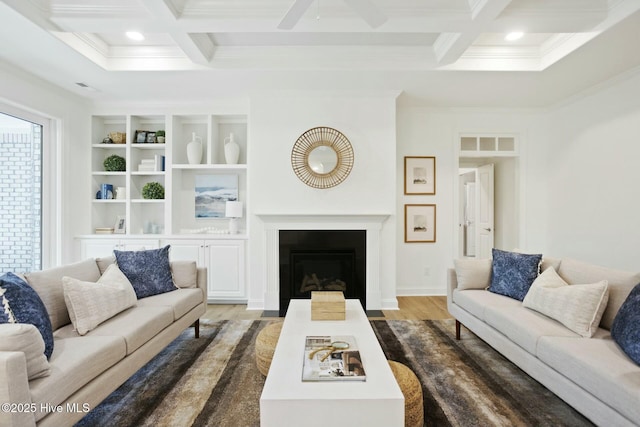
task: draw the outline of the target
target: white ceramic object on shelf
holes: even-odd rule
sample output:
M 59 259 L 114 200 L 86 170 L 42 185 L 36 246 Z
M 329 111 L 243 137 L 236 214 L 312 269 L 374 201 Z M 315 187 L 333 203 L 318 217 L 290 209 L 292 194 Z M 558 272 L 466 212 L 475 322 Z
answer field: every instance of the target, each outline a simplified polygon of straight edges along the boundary
M 187 145 L 187 156 L 189 164 L 200 164 L 202 159 L 202 138 L 197 136 L 195 132 L 192 132 L 192 140 Z
M 117 187 L 116 190 L 116 199 L 121 200 L 126 199 L 126 187 Z
M 238 144 L 234 140 L 234 134 L 230 132 L 230 136 L 224 139 L 224 145 L 225 159 L 227 164 L 237 164 L 239 158 L 240 148 Z

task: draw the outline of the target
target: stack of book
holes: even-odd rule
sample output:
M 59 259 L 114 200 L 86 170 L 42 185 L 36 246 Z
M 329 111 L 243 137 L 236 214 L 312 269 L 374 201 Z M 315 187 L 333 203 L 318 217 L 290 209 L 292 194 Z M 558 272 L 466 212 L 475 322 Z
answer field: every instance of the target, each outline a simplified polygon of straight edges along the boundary
M 153 159 L 142 159 L 139 164 L 138 169 L 139 172 L 156 172 L 165 171 L 165 155 L 155 155 Z
M 98 227 L 96 228 L 95 229 L 95 234 L 113 234 L 114 232 L 114 228 L 112 227 Z

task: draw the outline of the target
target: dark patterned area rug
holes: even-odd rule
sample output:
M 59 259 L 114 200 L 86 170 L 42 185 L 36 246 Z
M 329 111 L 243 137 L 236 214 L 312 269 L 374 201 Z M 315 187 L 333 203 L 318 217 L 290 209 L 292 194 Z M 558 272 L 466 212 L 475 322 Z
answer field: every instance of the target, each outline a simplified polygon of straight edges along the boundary
M 259 398 L 265 381 L 255 366 L 254 345 L 256 335 L 270 321 L 224 321 L 201 324 L 201 339 L 194 339 L 192 328 L 186 331 L 77 424 L 81 427 L 90 426 L 193 426 L 244 427 L 259 426 Z M 591 423 L 472 334 L 466 331 L 459 342 L 454 339 L 454 320 L 432 321 L 383 320 L 370 322 L 388 358 L 406 364 L 417 374 L 423 384 L 426 426 L 587 426 Z

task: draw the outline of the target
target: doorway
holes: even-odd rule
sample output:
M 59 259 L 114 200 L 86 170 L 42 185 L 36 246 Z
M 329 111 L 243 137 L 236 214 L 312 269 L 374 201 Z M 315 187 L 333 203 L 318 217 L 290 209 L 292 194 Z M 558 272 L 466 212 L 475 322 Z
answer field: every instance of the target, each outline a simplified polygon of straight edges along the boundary
M 491 248 L 496 248 L 506 250 L 512 250 L 518 246 L 519 227 L 518 216 L 518 157 L 460 157 L 458 168 L 458 186 L 457 257 L 491 258 Z

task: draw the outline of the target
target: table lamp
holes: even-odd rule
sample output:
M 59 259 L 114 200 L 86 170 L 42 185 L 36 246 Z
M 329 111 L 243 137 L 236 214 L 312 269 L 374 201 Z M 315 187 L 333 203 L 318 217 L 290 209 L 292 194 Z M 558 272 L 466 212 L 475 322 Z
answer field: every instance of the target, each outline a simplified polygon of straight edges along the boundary
M 243 203 L 239 201 L 227 201 L 225 209 L 225 217 L 230 218 L 229 225 L 229 234 L 237 234 L 239 230 L 239 218 L 242 218 L 243 214 Z

